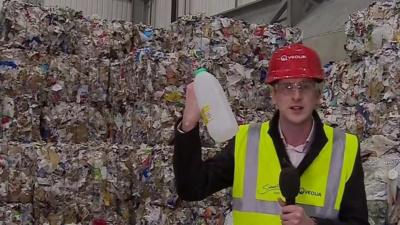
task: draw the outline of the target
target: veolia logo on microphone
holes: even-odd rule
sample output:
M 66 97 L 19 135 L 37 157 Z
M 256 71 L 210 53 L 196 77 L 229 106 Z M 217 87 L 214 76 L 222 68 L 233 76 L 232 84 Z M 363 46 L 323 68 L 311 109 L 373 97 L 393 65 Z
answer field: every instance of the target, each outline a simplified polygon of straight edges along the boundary
M 281 61 L 285 62 L 289 60 L 296 60 L 305 59 L 308 57 L 305 55 L 289 55 L 291 56 L 286 55 L 282 55 L 280 59 L 281 59 Z

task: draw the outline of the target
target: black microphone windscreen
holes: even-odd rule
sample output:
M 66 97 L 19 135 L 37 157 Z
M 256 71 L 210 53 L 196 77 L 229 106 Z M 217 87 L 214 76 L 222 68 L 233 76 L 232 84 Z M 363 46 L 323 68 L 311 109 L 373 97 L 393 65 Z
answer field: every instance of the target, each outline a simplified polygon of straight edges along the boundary
M 291 167 L 282 169 L 279 180 L 280 189 L 282 194 L 286 199 L 286 200 L 290 199 L 294 201 L 295 197 L 298 195 L 300 188 L 300 176 L 296 168 Z

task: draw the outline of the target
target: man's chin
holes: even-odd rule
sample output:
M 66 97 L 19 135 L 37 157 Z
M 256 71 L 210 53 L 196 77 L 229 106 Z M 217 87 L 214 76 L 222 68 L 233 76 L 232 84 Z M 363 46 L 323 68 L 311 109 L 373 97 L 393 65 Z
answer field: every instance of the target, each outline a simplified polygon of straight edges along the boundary
M 301 125 L 306 124 L 309 118 L 310 117 L 304 114 L 298 115 L 300 114 L 295 114 L 297 115 L 288 115 L 287 120 L 288 122 L 293 124 L 296 125 Z

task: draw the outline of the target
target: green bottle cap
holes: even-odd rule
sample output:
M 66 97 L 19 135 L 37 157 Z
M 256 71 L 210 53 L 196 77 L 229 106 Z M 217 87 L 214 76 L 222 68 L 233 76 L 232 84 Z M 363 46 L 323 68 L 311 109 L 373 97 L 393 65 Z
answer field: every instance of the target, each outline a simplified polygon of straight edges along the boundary
M 207 72 L 207 69 L 203 67 L 198 69 L 194 72 L 195 76 L 196 76 L 202 72 Z

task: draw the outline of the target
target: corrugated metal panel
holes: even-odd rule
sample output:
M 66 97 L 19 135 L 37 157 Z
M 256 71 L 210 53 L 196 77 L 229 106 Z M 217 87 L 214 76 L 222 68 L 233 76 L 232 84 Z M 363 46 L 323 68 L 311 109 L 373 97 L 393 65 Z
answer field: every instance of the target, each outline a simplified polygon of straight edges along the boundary
M 89 16 L 94 14 L 98 15 L 102 18 L 110 20 L 121 20 L 132 21 L 132 0 L 45 0 L 44 3 L 47 6 L 51 6 L 68 7 L 77 10 L 81 10 L 84 14 Z
M 200 0 L 202 1 L 196 0 L 188 0 L 189 3 L 190 1 L 190 12 L 193 14 L 201 13 L 205 13 L 207 15 L 214 15 L 234 8 L 235 6 L 235 0 L 217 0 L 219 1 L 213 0 Z
M 167 27 L 171 22 L 171 11 L 172 1 L 170 0 L 155 0 L 153 1 L 152 18 L 152 25 L 156 27 Z
M 208 0 L 204 0 L 200 1 L 196 0 L 188 0 L 190 1 L 186 1 L 190 4 L 189 6 L 190 14 L 207 13 Z
M 238 0 L 238 6 L 241 6 L 249 4 L 255 2 L 259 1 L 257 0 Z
M 186 7 L 185 2 L 188 0 L 178 0 L 178 7 L 177 5 L 178 9 L 177 8 L 178 12 L 178 16 L 181 16 L 187 14 L 186 11 L 187 13 L 187 5 Z
M 235 0 L 217 0 L 219 1 L 212 0 L 208 0 L 209 2 L 207 13 L 209 15 L 213 15 L 229 10 L 234 8 L 235 6 Z

